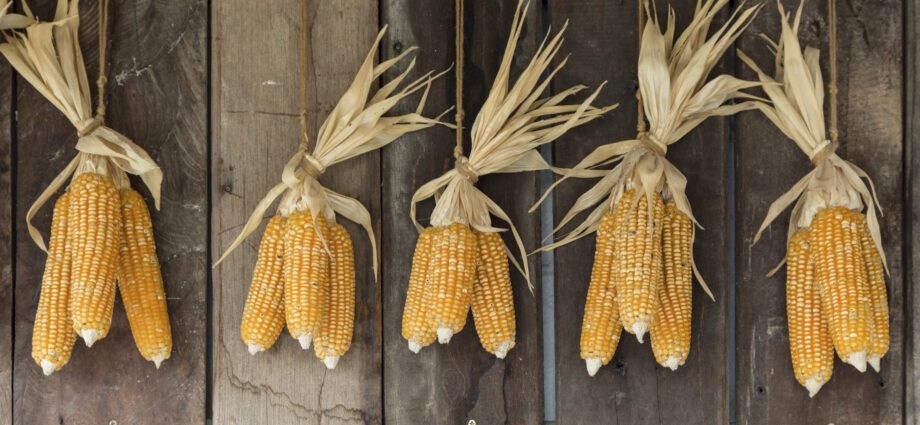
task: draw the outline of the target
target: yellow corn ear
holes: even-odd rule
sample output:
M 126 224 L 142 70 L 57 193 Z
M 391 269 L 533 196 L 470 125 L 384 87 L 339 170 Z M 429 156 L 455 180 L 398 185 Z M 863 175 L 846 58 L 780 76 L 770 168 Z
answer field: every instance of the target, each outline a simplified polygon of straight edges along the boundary
M 145 359 L 154 362 L 157 368 L 171 354 L 172 340 L 165 291 L 155 245 L 152 223 L 147 206 L 142 196 L 131 188 L 121 190 L 123 233 L 120 255 L 120 264 L 118 276 L 118 287 L 137 348 Z
M 322 360 L 328 369 L 334 369 L 340 357 L 344 355 L 350 347 L 353 335 L 355 314 L 355 270 L 353 246 L 351 239 L 347 231 L 342 225 L 333 223 L 330 227 L 329 247 L 332 254 L 332 262 L 330 263 L 328 308 L 317 339 L 314 348 L 316 356 Z
M 660 197 L 657 193 L 651 195 L 639 194 L 637 205 L 633 206 L 633 197 L 624 195 L 618 203 L 629 203 L 631 208 L 623 226 L 618 227 L 616 245 L 617 271 L 616 292 L 621 321 L 625 330 L 635 335 L 641 343 L 646 332 L 653 323 L 658 306 L 658 285 L 662 271 L 661 250 L 664 207 Z M 653 203 L 649 209 L 649 202 Z
M 111 324 L 116 288 L 116 277 L 122 233 L 122 218 L 119 192 L 111 178 L 97 173 L 82 173 L 74 178 L 68 190 L 71 194 L 68 221 L 67 248 L 72 256 L 70 304 L 70 310 L 75 332 L 83 338 L 86 345 L 90 346 L 107 335 Z
M 809 396 L 813 397 L 831 377 L 833 371 L 834 351 L 827 320 L 822 311 L 821 297 L 815 275 L 815 257 L 812 250 L 811 231 L 803 228 L 792 235 L 787 251 L 786 264 L 787 270 L 786 293 L 788 327 L 790 350 L 794 373 L 797 381 L 809 391 Z
M 608 364 L 615 354 L 622 330 L 616 298 L 616 290 L 613 279 L 616 253 L 614 249 L 615 230 L 617 219 L 616 215 L 624 213 L 625 209 L 619 208 L 617 212 L 611 211 L 606 212 L 600 221 L 596 234 L 596 245 L 594 261 L 585 306 L 580 341 L 580 357 L 585 360 L 588 374 L 593 377 L 601 366 Z
M 861 371 L 865 371 L 872 318 L 866 267 L 861 252 L 859 229 L 860 213 L 844 208 L 834 207 L 820 210 L 811 222 L 813 251 L 816 256 L 816 275 L 822 297 L 822 310 L 827 317 L 834 347 L 841 360 L 852 365 Z
M 241 327 L 241 336 L 251 355 L 270 349 L 274 344 L 285 326 L 284 307 L 284 283 L 282 275 L 282 265 L 284 257 L 284 236 L 286 220 L 282 215 L 276 215 L 271 218 L 262 237 L 250 287 L 243 312 Z
M 691 261 L 693 224 L 690 218 L 678 209 L 674 202 L 668 202 L 665 207 L 664 222 L 662 236 L 662 249 L 663 269 L 658 290 L 659 300 L 659 307 L 650 331 L 650 336 L 653 352 L 659 364 L 675 370 L 684 364 L 689 354 L 691 345 L 692 293 L 692 268 Z
M 48 252 L 40 290 L 40 297 L 33 329 L 32 342 L 32 357 L 42 369 L 45 375 L 49 375 L 55 371 L 60 370 L 69 360 L 76 337 L 68 309 L 71 264 L 70 253 L 66 248 L 68 211 L 70 203 L 70 194 L 66 193 L 59 197 L 54 206 Z
M 868 351 L 868 362 L 876 372 L 880 372 L 880 360 L 888 353 L 890 338 L 889 332 L 890 328 L 888 303 L 883 264 L 876 246 L 872 238 L 864 216 L 862 216 L 860 222 L 860 239 L 861 251 L 866 267 L 872 314 L 872 329 L 870 335 L 870 343 Z
M 285 317 L 289 332 L 301 345 L 303 349 L 308 349 L 319 330 L 326 311 L 329 294 L 329 256 L 320 237 L 320 232 L 328 242 L 329 231 L 322 213 L 316 216 L 315 226 L 310 210 L 291 214 L 287 219 L 284 243 L 283 273 Z
M 443 344 L 448 343 L 453 335 L 459 332 L 464 328 L 470 308 L 473 285 L 476 275 L 476 267 L 478 260 L 478 246 L 475 234 L 468 226 L 456 222 L 446 227 L 443 234 L 436 240 L 433 250 L 436 254 L 434 260 L 429 266 L 429 272 L 433 285 L 426 294 L 425 305 L 429 307 L 430 320 L 436 328 L 438 341 Z
M 477 235 L 479 264 L 476 270 L 476 279 L 473 288 L 471 307 L 475 327 L 481 344 L 486 351 L 502 359 L 515 345 L 516 330 L 514 301 L 508 261 L 503 240 L 500 234 L 495 232 L 473 232 Z
M 431 276 L 428 272 L 434 256 L 433 248 L 434 242 L 443 232 L 444 228 L 426 228 L 421 232 L 415 248 L 402 321 L 401 334 L 408 341 L 409 349 L 417 354 L 422 347 L 432 344 L 436 338 L 435 327 L 428 320 L 428 310 L 433 307 L 425 302 L 426 288 L 433 286 Z

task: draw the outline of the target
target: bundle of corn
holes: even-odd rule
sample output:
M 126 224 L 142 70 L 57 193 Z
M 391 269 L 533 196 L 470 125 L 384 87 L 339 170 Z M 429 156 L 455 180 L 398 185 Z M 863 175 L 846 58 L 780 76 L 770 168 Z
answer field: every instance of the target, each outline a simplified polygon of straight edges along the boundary
M 240 234 L 227 249 L 215 266 L 259 227 L 262 218 L 275 200 L 284 193 L 277 212 L 269 221 L 262 239 L 242 319 L 241 336 L 252 355 L 271 348 L 286 324 L 291 335 L 307 350 L 313 343 L 316 356 L 331 370 L 350 347 L 354 325 L 355 287 L 354 255 L 351 239 L 345 228 L 336 222 L 336 214 L 361 225 L 366 230 L 372 246 L 374 275 L 377 271 L 377 254 L 370 214 L 360 202 L 321 186 L 318 179 L 329 166 L 385 146 L 405 134 L 435 125 L 440 121 L 421 115 L 432 81 L 439 76 L 429 73 L 397 90 L 414 66 L 414 61 L 407 66 L 406 70 L 371 96 L 374 83 L 382 74 L 399 63 L 416 48 L 408 49 L 397 57 L 375 65 L 379 45 L 385 33 L 385 28 L 380 31 L 351 85 L 321 126 L 313 152 L 308 152 L 306 130 L 300 148 L 283 169 L 282 182 L 272 188 L 257 206 Z M 383 117 L 401 100 L 423 88 L 424 92 L 415 112 L 393 117 Z
M 868 175 L 857 166 L 836 155 L 837 142 L 835 98 L 836 76 L 833 54 L 831 61 L 831 123 L 827 140 L 823 111 L 824 91 L 818 49 L 801 47 L 796 37 L 802 11 L 801 6 L 790 25 L 790 15 L 779 5 L 783 30 L 779 42 L 767 41 L 776 57 L 776 77 L 770 77 L 749 57 L 739 51 L 739 57 L 757 73 L 771 102 L 758 102 L 757 107 L 809 157 L 815 168 L 772 204 L 755 238 L 755 244 L 767 227 L 781 212 L 794 203 L 788 233 L 788 247 L 785 260 L 787 267 L 787 312 L 790 347 L 795 378 L 814 396 L 832 375 L 834 351 L 846 363 L 864 372 L 867 361 L 877 371 L 889 345 L 889 324 L 884 265 L 885 261 L 875 209 L 878 203 Z M 834 46 L 833 4 L 831 0 L 831 50 Z
M 509 81 L 514 54 L 528 6 L 519 1 L 513 21 L 511 33 L 493 86 L 472 128 L 472 149 L 469 157 L 464 157 L 459 143 L 455 152 L 456 164 L 454 169 L 422 186 L 413 196 L 410 215 L 421 234 L 415 250 L 401 332 L 413 353 L 437 340 L 444 345 L 464 327 L 470 308 L 481 344 L 490 353 L 502 359 L 515 344 L 515 318 L 508 259 L 512 262 L 531 284 L 522 240 L 507 214 L 475 186 L 479 177 L 487 174 L 542 170 L 550 168 L 535 148 L 553 141 L 570 129 L 599 117 L 614 107 L 595 108 L 591 105 L 600 88 L 579 104 L 561 104 L 567 98 L 585 88 L 578 85 L 547 98 L 540 99 L 554 74 L 566 64 L 564 59 L 549 74 L 544 74 L 561 46 L 563 30 L 541 45 L 513 85 Z M 508 223 L 521 255 L 521 263 L 508 255 L 498 229 L 492 226 L 490 214 Z M 431 197 L 437 199 L 428 228 L 423 228 L 416 219 L 416 204 Z M 462 121 L 462 106 L 458 97 L 458 122 Z M 458 74 L 458 96 L 462 91 L 462 74 Z M 458 24 L 458 38 L 462 41 L 462 19 Z M 458 64 L 462 64 L 462 47 L 458 51 Z M 458 143 L 463 140 L 458 128 Z
M 131 189 L 127 173 L 139 175 L 150 191 L 158 208 L 162 173 L 146 152 L 126 137 L 104 125 L 105 35 L 108 4 L 100 1 L 100 57 L 99 98 L 95 116 L 92 111 L 89 86 L 77 37 L 79 21 L 77 0 L 59 0 L 53 22 L 37 22 L 24 1 L 25 20 L 33 21 L 20 32 L 7 33 L 0 51 L 26 80 L 64 114 L 76 128 L 79 137 L 76 147 L 79 153 L 43 192 L 28 211 L 26 218 L 30 234 L 36 244 L 48 253 L 33 332 L 32 356 L 47 376 L 67 364 L 77 334 L 89 347 L 109 333 L 117 283 L 138 350 L 158 367 L 171 354 L 172 342 L 163 283 L 155 249 L 152 226 L 147 206 L 140 194 Z M 49 244 L 46 250 L 41 234 L 30 223 L 37 212 L 72 176 L 72 180 L 64 194 L 55 202 Z
M 591 376 L 612 359 L 623 328 L 642 343 L 646 332 L 651 331 L 652 349 L 658 363 L 673 370 L 684 364 L 690 351 L 692 274 L 696 275 L 705 292 L 714 299 L 697 270 L 692 255 L 696 221 L 685 193 L 686 179 L 665 157 L 668 146 L 678 141 L 708 117 L 729 115 L 753 106 L 747 102 L 725 106 L 730 99 L 747 97 L 740 90 L 760 84 L 721 75 L 707 82 L 707 77 L 724 52 L 743 31 L 757 13 L 758 7 L 739 9 L 715 34 L 708 35 L 711 23 L 729 0 L 709 0 L 697 5 L 692 21 L 675 41 L 674 14 L 670 11 L 667 29 L 663 32 L 655 15 L 642 32 L 638 69 L 641 100 L 638 138 L 601 146 L 564 174 L 549 190 L 569 178 L 589 175 L 602 176 L 600 182 L 580 196 L 557 226 L 557 231 L 583 212 L 593 208 L 588 217 L 569 234 L 540 250 L 554 249 L 597 231 L 595 260 L 586 301 L 581 340 L 581 355 Z M 594 168 L 618 161 L 617 165 L 608 171 Z M 650 129 L 646 132 L 642 111 L 649 120 Z M 643 10 L 650 13 L 647 1 Z

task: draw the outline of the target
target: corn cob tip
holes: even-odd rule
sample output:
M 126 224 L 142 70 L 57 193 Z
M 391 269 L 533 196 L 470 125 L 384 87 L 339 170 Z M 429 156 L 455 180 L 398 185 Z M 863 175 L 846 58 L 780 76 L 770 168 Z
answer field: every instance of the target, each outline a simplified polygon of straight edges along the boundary
M 597 372 L 598 372 L 602 365 L 602 359 L 598 358 L 589 358 L 585 359 L 587 372 L 591 377 L 595 376 Z
M 264 350 L 262 346 L 258 344 L 248 343 L 250 344 L 247 344 L 248 351 L 250 355 L 255 355 L 260 352 Z
M 302 349 L 306 350 L 310 348 L 312 342 L 313 336 L 312 334 L 304 334 L 298 337 L 297 338 L 297 339 L 302 348 Z
M 514 345 L 514 340 L 508 340 L 500 343 L 493 353 L 496 357 L 500 359 L 504 359 L 509 351 Z
M 808 391 L 810 399 L 816 395 L 826 382 L 822 377 L 816 377 L 806 380 L 805 386 Z
M 453 329 L 448 327 L 438 327 L 437 332 L 438 342 L 441 344 L 445 344 L 449 343 L 454 333 Z
M 675 356 L 670 356 L 664 363 L 663 365 L 667 367 L 673 371 L 676 371 L 680 365 L 680 358 Z
M 327 368 L 328 369 L 330 370 L 335 369 L 340 358 L 340 356 L 328 356 L 323 359 L 323 362 Z
M 163 354 L 157 354 L 152 357 L 151 360 L 155 365 L 156 369 L 159 369 L 163 361 L 167 359 L 168 357 L 167 355 Z
M 52 362 L 46 359 L 42 359 L 44 360 L 41 360 L 40 365 L 45 376 L 49 376 L 54 372 L 55 372 L 57 368 L 56 367 Z
M 872 355 L 874 356 L 869 356 L 868 361 L 869 364 L 877 373 L 880 372 L 880 363 L 881 357 L 876 355 Z
M 98 342 L 99 336 L 99 331 L 92 329 L 89 329 L 80 331 L 80 335 L 84 342 L 87 347 L 92 347 L 97 340 Z
M 418 354 L 423 347 L 422 345 L 416 342 L 412 341 L 408 341 L 408 346 L 409 350 L 413 352 L 414 354 Z
M 638 321 L 633 324 L 632 328 L 632 332 L 636 337 L 640 344 L 644 343 L 644 337 L 648 330 L 648 323 L 643 321 Z
M 853 353 L 844 361 L 853 366 L 861 372 L 865 372 L 867 367 L 867 354 L 866 350 Z

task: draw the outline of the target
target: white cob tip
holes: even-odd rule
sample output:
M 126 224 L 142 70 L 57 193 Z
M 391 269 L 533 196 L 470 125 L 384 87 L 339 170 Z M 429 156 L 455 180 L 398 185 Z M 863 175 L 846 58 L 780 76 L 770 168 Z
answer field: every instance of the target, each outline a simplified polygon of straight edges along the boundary
M 821 380 L 817 378 L 810 378 L 805 382 L 805 387 L 808 391 L 810 399 L 814 397 L 824 385 L 825 381 Z
M 448 344 L 454 334 L 453 328 L 445 327 L 439 327 L 437 330 L 438 342 L 441 344 Z
M 91 347 L 99 338 L 99 330 L 83 330 L 79 332 L 82 339 L 83 339 L 87 347 Z
M 587 372 L 591 377 L 595 376 L 598 371 L 602 365 L 602 360 L 599 358 L 588 358 L 590 359 L 585 359 Z
M 46 359 L 42 359 L 44 360 L 41 360 L 40 365 L 45 376 L 50 376 L 56 369 L 55 365 L 50 361 Z
M 512 347 L 514 342 L 510 341 L 502 341 L 496 349 L 493 354 L 500 359 L 504 359 Z
M 312 334 L 304 334 L 298 337 L 297 338 L 297 339 L 302 348 L 302 349 L 306 350 L 310 348 L 312 341 L 313 337 Z
M 867 354 L 865 350 L 850 354 L 848 358 L 845 362 L 853 366 L 861 372 L 865 372 L 867 367 Z
M 327 368 L 328 369 L 335 369 L 340 358 L 340 356 L 328 356 L 323 359 L 323 362 Z
M 155 365 L 156 369 L 159 369 L 162 363 L 166 358 L 167 360 L 167 356 L 162 354 L 158 354 L 158 355 L 153 356 L 151 360 Z
M 408 341 L 408 346 L 409 350 L 413 352 L 414 354 L 418 354 L 423 347 L 422 345 L 416 342 L 412 341 Z
M 632 328 L 632 332 L 636 337 L 639 343 L 644 343 L 644 336 L 648 330 L 648 323 L 639 321 L 633 324 Z
M 869 356 L 868 361 L 869 364 L 877 373 L 880 372 L 880 363 L 881 357 L 880 357 L 876 355 L 872 355 L 874 356 Z
M 668 367 L 671 371 L 676 371 L 680 365 L 680 359 L 679 357 L 671 356 L 664 362 L 664 366 Z
M 249 354 L 251 355 L 255 355 L 263 350 L 261 346 L 257 344 L 254 344 L 250 343 L 248 344 L 247 345 Z

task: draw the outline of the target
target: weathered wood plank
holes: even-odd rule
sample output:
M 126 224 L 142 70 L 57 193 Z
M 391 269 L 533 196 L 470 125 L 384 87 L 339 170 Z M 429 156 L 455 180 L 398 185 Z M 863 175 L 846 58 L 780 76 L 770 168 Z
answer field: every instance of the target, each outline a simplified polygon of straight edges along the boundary
M 14 419 L 16 423 L 202 423 L 205 415 L 205 368 L 206 218 L 206 206 L 205 67 L 206 1 L 114 2 L 111 7 L 111 37 L 107 124 L 124 133 L 146 149 L 165 172 L 162 210 L 153 214 L 158 252 L 167 288 L 175 347 L 171 357 L 158 372 L 136 352 L 121 303 L 117 302 L 112 329 L 108 337 L 90 351 L 78 342 L 67 368 L 45 379 L 30 357 L 32 327 L 45 255 L 30 241 L 23 220 L 17 222 L 15 333 Z M 19 115 L 16 217 L 24 217 L 29 205 L 74 154 L 75 131 L 57 111 L 22 79 L 17 83 Z M 91 76 L 96 76 L 96 2 L 85 2 L 81 4 L 81 43 Z M 50 16 L 55 1 L 30 2 L 40 16 Z M 47 232 L 52 208 L 44 208 L 36 223 Z
M 907 323 L 904 337 L 905 341 L 905 423 L 912 425 L 920 425 L 920 338 L 916 334 L 920 328 L 920 293 L 915 279 L 920 268 L 920 40 L 920 1 L 906 1 L 905 6 L 905 23 L 907 27 L 905 32 L 906 74 L 906 127 L 905 148 L 908 154 L 905 162 L 909 174 L 907 180 L 909 186 L 907 194 L 908 204 L 904 211 L 910 234 L 905 247 L 908 251 L 909 263 L 905 265 L 905 319 Z
M 513 273 L 517 322 L 517 344 L 504 362 L 482 351 L 470 317 L 466 328 L 445 346 L 432 346 L 413 356 L 401 336 L 400 327 L 411 260 L 417 234 L 408 217 L 409 202 L 414 191 L 421 185 L 453 167 L 453 133 L 445 129 L 431 129 L 408 137 L 385 150 L 383 157 L 384 207 L 384 245 L 385 391 L 386 420 L 395 424 L 455 424 L 475 420 L 479 423 L 541 423 L 543 418 L 541 327 L 539 288 L 536 297 L 530 294 L 522 278 Z M 435 5 L 419 0 L 384 0 L 382 21 L 390 23 L 391 31 L 384 54 L 391 58 L 402 48 L 417 44 L 420 48 L 420 69 L 444 68 L 454 61 L 454 2 L 442 1 Z M 466 2 L 466 40 L 465 93 L 466 125 L 470 126 L 487 94 L 501 59 L 516 2 Z M 519 175 L 484 176 L 478 185 L 508 212 L 522 234 L 528 247 L 535 247 L 539 242 L 539 216 L 526 213 L 538 193 L 537 175 L 528 173 Z M 527 18 L 526 29 L 517 53 L 516 66 L 525 66 L 536 47 L 534 43 L 542 36 L 539 6 L 533 5 Z M 430 97 L 430 111 L 435 112 L 453 104 L 454 93 L 452 77 L 437 82 Z M 420 208 L 419 216 L 426 222 L 433 203 L 428 202 Z M 537 258 L 531 257 L 531 270 L 539 270 Z
M 258 231 L 214 272 L 214 389 L 213 402 L 214 422 L 223 424 L 278 423 L 382 423 L 380 289 L 372 276 L 370 247 L 363 230 L 342 218 L 356 246 L 357 296 L 355 334 L 351 348 L 335 370 L 328 371 L 312 352 L 305 352 L 285 331 L 274 348 L 253 358 L 239 338 L 240 320 L 262 231 Z M 271 187 L 280 181 L 281 169 L 298 147 L 299 135 L 300 2 L 291 0 L 273 3 L 271 7 L 250 1 L 236 0 L 213 3 L 213 147 L 213 242 L 214 260 L 227 248 L 257 203 Z M 352 0 L 339 2 L 310 2 L 308 29 L 310 36 L 309 61 L 310 127 L 314 133 L 352 80 L 378 30 L 377 2 Z M 379 154 L 373 153 L 331 168 L 321 181 L 331 189 L 356 197 L 378 218 L 380 209 L 379 166 Z
M 759 113 L 747 113 L 738 118 L 738 232 L 737 259 L 739 278 L 737 293 L 737 424 L 775 424 L 852 423 L 901 424 L 904 418 L 904 336 L 903 195 L 902 88 L 902 1 L 849 1 L 838 3 L 841 141 L 840 155 L 865 169 L 874 180 L 885 215 L 882 221 L 882 234 L 891 272 L 888 284 L 891 322 L 891 350 L 883 361 L 881 375 L 871 371 L 862 374 L 837 360 L 833 377 L 812 400 L 794 379 L 789 354 L 785 301 L 784 272 L 768 279 L 764 274 L 782 259 L 785 249 L 788 214 L 776 221 L 758 244 L 751 248 L 750 243 L 770 203 L 811 169 L 807 158 Z M 821 46 L 825 76 L 827 71 L 827 41 L 826 1 L 808 2 L 801 26 L 803 44 Z M 769 5 L 740 42 L 741 48 L 762 63 L 772 64 L 772 58 L 756 35 L 761 32 L 774 36 L 779 33 L 779 17 L 775 6 Z M 751 78 L 751 71 L 739 63 L 739 74 Z M 794 9 L 799 1 L 783 1 L 786 8 Z
M 12 108 L 13 104 L 11 70 L 7 64 L 1 64 L 0 69 L 0 347 L 4 347 L 0 352 L 0 412 L 12 412 L 12 372 L 13 290 L 12 229 L 11 225 L 13 200 L 12 185 L 12 166 L 14 162 L 12 156 Z M 0 425 L 12 425 L 12 416 L 4 413 L 0 418 Z
M 592 265 L 595 239 L 586 238 L 556 251 L 556 285 L 557 419 L 559 424 L 588 423 L 601 416 L 611 423 L 674 423 L 697 424 L 726 423 L 728 414 L 727 363 L 727 252 L 728 223 L 727 219 L 728 129 L 724 119 L 711 119 L 670 149 L 667 156 L 688 178 L 688 194 L 697 218 L 706 229 L 697 233 L 695 248 L 698 265 L 718 300 L 714 304 L 694 282 L 692 351 L 685 365 L 674 372 L 657 365 L 648 344 L 640 345 L 633 336 L 624 333 L 614 359 L 593 378 L 589 377 L 579 353 L 579 342 L 584 305 Z M 571 21 L 567 41 L 573 57 L 560 74 L 554 87 L 563 88 L 575 84 L 595 85 L 605 80 L 609 82 L 599 102 L 620 103 L 621 107 L 604 119 L 575 130 L 554 146 L 554 161 L 561 166 L 572 166 L 599 145 L 636 137 L 636 59 L 638 55 L 637 10 L 635 2 L 575 1 L 549 0 L 549 8 L 553 27 Z M 596 180 L 570 182 L 555 193 L 554 211 L 557 218 L 562 217 L 577 197 Z M 670 2 L 683 26 L 693 13 L 693 2 Z

